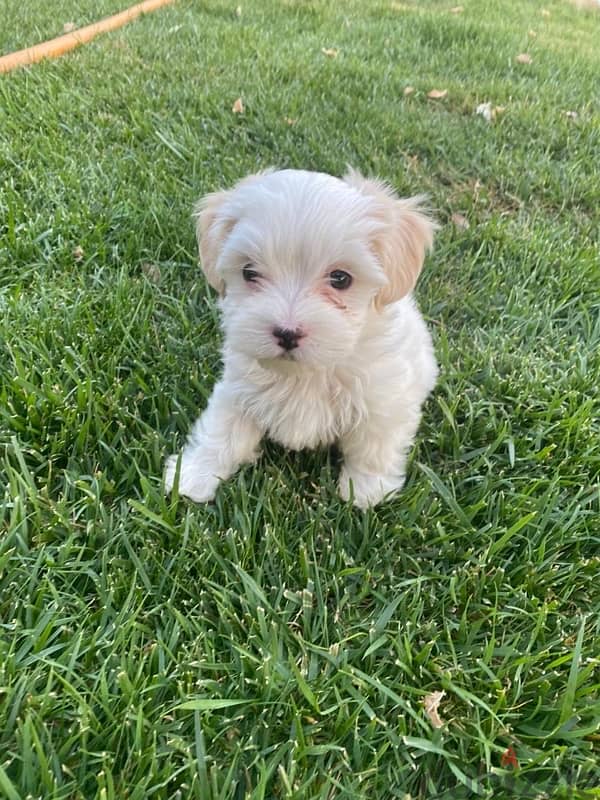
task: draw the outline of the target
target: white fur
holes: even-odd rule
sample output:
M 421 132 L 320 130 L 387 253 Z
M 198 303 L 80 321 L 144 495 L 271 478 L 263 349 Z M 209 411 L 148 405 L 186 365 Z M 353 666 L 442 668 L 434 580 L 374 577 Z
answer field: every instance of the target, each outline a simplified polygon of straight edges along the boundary
M 188 439 L 179 465 L 179 492 L 197 502 L 211 501 L 221 480 L 229 478 L 242 463 L 253 462 L 259 455 L 259 444 L 264 435 L 294 450 L 337 442 L 345 459 L 338 484 L 341 496 L 362 508 L 375 504 L 403 487 L 407 455 L 419 425 L 422 404 L 436 382 L 437 370 L 430 335 L 410 293 L 432 241 L 435 224 L 420 210 L 419 199 L 401 200 L 385 185 L 352 172 L 343 180 L 319 173 L 284 169 L 247 177 L 231 190 L 206 197 L 198 213 L 198 233 L 203 267 L 210 283 L 220 292 L 224 332 L 224 373 Z M 297 348 L 285 354 L 273 334 L 273 328 L 301 329 L 303 335 Z M 353 284 L 343 291 L 331 288 L 328 276 L 336 268 L 351 273 Z M 175 483 L 179 459 L 174 455 L 168 459 L 164 484 L 169 491 Z M 258 283 L 246 283 L 241 270 L 248 262 L 262 275 Z

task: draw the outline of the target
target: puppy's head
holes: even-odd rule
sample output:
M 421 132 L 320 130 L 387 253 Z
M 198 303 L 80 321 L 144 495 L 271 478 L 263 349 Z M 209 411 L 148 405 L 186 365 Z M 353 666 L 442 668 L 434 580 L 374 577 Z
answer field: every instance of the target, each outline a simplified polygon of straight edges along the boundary
M 343 181 L 324 174 L 292 170 L 266 172 L 245 178 L 231 190 L 208 195 L 198 206 L 197 229 L 202 265 L 208 281 L 221 294 L 227 347 L 259 360 L 265 366 L 275 368 L 286 360 L 315 367 L 330 367 L 351 357 L 371 314 L 376 314 L 411 291 L 420 272 L 427 249 L 431 247 L 435 225 L 419 208 L 419 199 L 401 200 L 384 184 L 350 172 Z

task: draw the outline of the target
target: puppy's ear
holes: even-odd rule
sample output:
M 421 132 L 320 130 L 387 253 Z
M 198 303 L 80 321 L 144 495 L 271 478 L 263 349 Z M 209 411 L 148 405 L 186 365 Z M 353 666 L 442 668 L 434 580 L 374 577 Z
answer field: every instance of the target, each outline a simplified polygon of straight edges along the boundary
M 241 180 L 230 190 L 216 192 L 207 195 L 198 202 L 193 213 L 196 219 L 196 232 L 202 267 L 208 282 L 222 296 L 225 292 L 225 284 L 216 268 L 220 253 L 227 237 L 239 219 L 232 210 L 227 211 L 228 202 L 239 189 L 254 183 L 274 170 L 269 168 L 255 174 L 249 175 Z
M 224 295 L 225 287 L 224 282 L 217 272 L 216 266 L 223 243 L 236 221 L 222 214 L 223 208 L 230 194 L 229 190 L 209 194 L 200 200 L 195 208 L 194 215 L 196 219 L 196 232 L 201 261 L 201 265 L 208 282 L 220 295 Z
M 355 170 L 350 170 L 343 180 L 365 195 L 374 198 L 373 215 L 380 224 L 376 230 L 371 241 L 371 246 L 380 262 L 389 282 L 375 296 L 375 305 L 379 308 L 398 300 L 414 288 L 421 270 L 427 251 L 432 248 L 434 232 L 439 227 L 422 208 L 423 197 L 401 199 L 385 182 L 365 178 Z

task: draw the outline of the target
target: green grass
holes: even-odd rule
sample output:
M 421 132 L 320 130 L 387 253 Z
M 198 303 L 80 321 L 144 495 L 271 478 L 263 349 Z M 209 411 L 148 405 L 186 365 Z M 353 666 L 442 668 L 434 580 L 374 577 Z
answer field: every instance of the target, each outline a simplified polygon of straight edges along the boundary
M 600 334 L 598 46 L 600 16 L 575 10 L 567 1 L 525 2 L 466 0 L 463 14 L 450 14 L 446 3 L 252 1 L 237 17 L 233 0 L 180 1 L 61 59 L 0 77 L 0 797 L 67 799 L 418 798 L 598 797 L 600 586 L 599 428 Z M 442 379 L 426 410 L 404 494 L 373 512 L 359 513 L 336 497 L 337 460 L 327 452 L 294 454 L 269 444 L 264 458 L 223 486 L 214 505 L 198 507 L 161 495 L 163 457 L 178 448 L 219 374 L 219 333 L 214 300 L 198 269 L 190 213 L 196 197 L 269 164 L 343 172 L 347 163 L 391 181 L 402 193 L 427 192 L 443 226 L 417 292 L 434 332 Z M 0 40 L 5 51 L 60 33 L 65 21 L 87 22 L 122 3 L 10 2 Z M 434 729 L 423 709 L 424 696 L 443 689 L 442 728 Z M 506 108 L 492 126 L 472 112 L 484 100 Z M 510 745 L 518 756 L 519 773 L 504 774 L 502 756 Z M 468 231 L 451 225 L 453 212 L 469 218 Z M 449 90 L 441 102 L 426 97 L 433 88 Z M 238 95 L 245 101 L 244 115 L 230 112 Z M 530 52 L 533 64 L 516 64 L 520 52 Z

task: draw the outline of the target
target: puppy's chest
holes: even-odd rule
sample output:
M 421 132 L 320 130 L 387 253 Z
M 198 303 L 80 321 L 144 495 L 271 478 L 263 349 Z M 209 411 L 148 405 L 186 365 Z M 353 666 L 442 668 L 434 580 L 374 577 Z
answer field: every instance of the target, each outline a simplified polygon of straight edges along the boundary
M 352 427 L 362 413 L 360 397 L 361 393 L 339 380 L 329 376 L 318 375 L 303 377 L 294 376 L 280 380 L 266 387 L 257 387 L 244 398 L 244 406 L 270 438 L 291 449 L 311 448 L 332 443 Z

